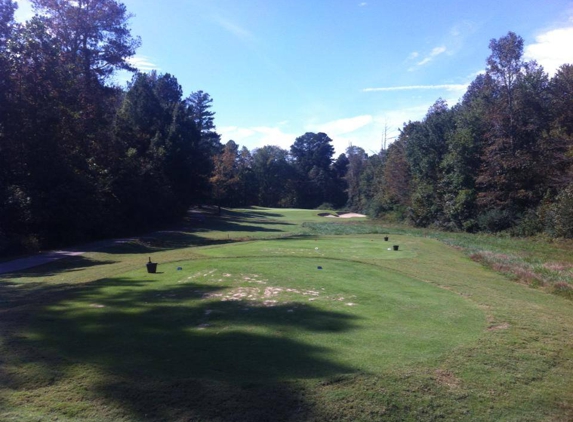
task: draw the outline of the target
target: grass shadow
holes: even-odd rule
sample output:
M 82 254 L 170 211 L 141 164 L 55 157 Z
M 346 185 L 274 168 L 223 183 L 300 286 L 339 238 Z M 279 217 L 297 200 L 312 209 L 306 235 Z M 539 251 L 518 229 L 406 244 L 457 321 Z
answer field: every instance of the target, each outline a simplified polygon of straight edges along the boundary
M 222 209 L 222 216 L 227 216 L 232 218 L 247 219 L 262 219 L 279 218 L 284 217 L 284 214 L 273 212 L 266 211 L 262 212 L 257 210 L 271 210 L 268 208 L 260 208 L 254 209 L 246 208 L 239 211 L 235 211 L 232 209 Z M 274 208 L 273 211 L 277 211 Z
M 66 273 L 81 271 L 85 269 L 97 266 L 108 265 L 118 262 L 113 260 L 101 260 L 93 259 L 80 255 L 76 256 L 70 256 L 54 261 L 43 264 L 38 266 L 23 270 L 0 274 L 0 281 L 11 280 L 23 278 L 44 278 Z
M 280 228 L 264 227 L 269 225 L 286 226 L 294 224 L 269 221 L 254 221 L 247 218 L 239 218 L 224 216 L 210 216 L 199 222 L 195 221 L 187 221 L 184 225 L 154 232 L 147 235 L 125 241 L 114 243 L 104 250 L 112 254 L 145 254 L 159 251 L 179 249 L 196 246 L 204 246 L 226 244 L 245 240 L 250 233 L 261 233 L 280 236 L 286 232 Z M 205 233 L 217 231 L 229 234 L 227 238 L 217 239 L 205 237 Z M 245 233 L 237 238 L 236 233 Z
M 355 327 L 355 317 L 342 313 L 325 311 L 309 305 L 300 305 L 292 313 L 292 305 L 247 307 L 243 302 L 208 301 L 208 297 L 219 290 L 219 286 L 190 284 L 154 288 L 153 281 L 111 278 L 81 286 L 34 287 L 16 295 L 16 285 L 3 284 L 1 293 L 14 295 L 10 318 L 1 321 L 5 337 L 5 360 L 20 367 L 19 372 L 0 373 L 3 383 L 17 390 L 34 389 L 65 382 L 75 367 L 89 368 L 84 380 L 96 402 L 113 403 L 118 416 L 144 420 L 288 420 L 295 412 L 310 416 L 313 409 L 295 380 L 330 377 L 354 372 L 353 368 L 331 361 L 328 349 L 294 339 L 287 334 L 294 329 L 313 333 L 349 331 Z M 96 369 L 98 375 L 90 379 L 89 372 Z

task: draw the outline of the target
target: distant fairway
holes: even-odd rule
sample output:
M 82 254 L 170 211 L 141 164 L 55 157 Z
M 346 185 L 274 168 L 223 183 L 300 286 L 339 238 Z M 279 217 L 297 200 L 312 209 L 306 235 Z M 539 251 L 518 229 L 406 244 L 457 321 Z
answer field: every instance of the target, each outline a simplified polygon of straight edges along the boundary
M 251 209 L 231 211 L 222 220 L 213 217 L 193 230 L 174 232 L 55 263 L 6 277 L 2 282 L 2 319 L 0 411 L 1 420 L 122 420 L 126 421 L 157 420 L 237 421 L 298 420 L 567 420 L 573 370 L 569 337 L 573 315 L 569 301 L 518 285 L 466 258 L 459 252 L 432 239 L 394 234 L 387 243 L 383 234 L 322 235 L 309 233 L 302 223 L 323 224 L 316 211 Z M 338 221 L 334 230 L 363 233 L 367 226 Z M 150 255 L 159 265 L 157 274 L 147 274 L 144 265 Z M 233 236 L 242 242 L 228 242 Z
M 234 256 L 255 257 L 265 256 L 269 258 L 280 257 L 287 257 L 314 258 L 318 263 L 322 259 L 328 260 L 333 259 L 359 261 L 372 261 L 411 258 L 416 256 L 416 243 L 404 236 L 394 236 L 387 242 L 379 235 L 370 235 L 366 236 L 349 236 L 342 238 L 338 236 L 302 237 L 286 238 L 279 241 L 269 241 L 247 242 L 230 245 L 224 248 L 217 247 L 205 248 L 198 252 L 203 255 L 218 257 Z M 396 252 L 392 248 L 394 244 L 403 247 Z

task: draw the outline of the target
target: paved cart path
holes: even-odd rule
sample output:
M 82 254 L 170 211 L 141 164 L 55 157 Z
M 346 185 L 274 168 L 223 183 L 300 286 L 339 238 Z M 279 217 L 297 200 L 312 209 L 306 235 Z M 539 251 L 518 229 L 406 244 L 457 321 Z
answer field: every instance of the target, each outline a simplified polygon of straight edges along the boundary
M 63 258 L 81 255 L 85 252 L 77 251 L 72 251 L 58 250 L 56 251 L 51 251 L 6 262 L 0 264 L 0 274 L 15 272 L 20 271 L 37 266 L 52 262 Z
M 134 240 L 135 239 L 112 239 L 88 244 L 78 247 L 65 250 L 56 250 L 44 252 L 13 260 L 0 263 L 0 274 L 11 273 L 21 271 L 38 266 L 56 261 L 65 258 L 83 255 L 87 252 L 92 252 L 112 245 Z

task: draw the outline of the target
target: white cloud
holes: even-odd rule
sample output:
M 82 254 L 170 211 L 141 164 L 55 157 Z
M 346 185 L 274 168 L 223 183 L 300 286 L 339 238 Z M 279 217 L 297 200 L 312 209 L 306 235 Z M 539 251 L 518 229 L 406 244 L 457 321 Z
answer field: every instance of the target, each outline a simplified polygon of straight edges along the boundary
M 240 40 L 247 43 L 251 44 L 257 41 L 256 37 L 251 32 L 235 23 L 227 19 L 220 16 L 214 16 L 212 19 L 214 22 Z
M 259 146 L 270 145 L 275 145 L 287 149 L 293 144 L 297 136 L 301 136 L 283 132 L 281 128 L 273 127 L 259 126 L 252 129 L 260 135 L 259 142 Z
M 449 41 L 455 45 L 458 41 L 462 41 L 468 36 L 476 32 L 478 25 L 471 21 L 467 20 L 464 20 L 457 23 L 450 29 L 449 33 L 450 37 L 461 39 L 459 40 L 454 40 L 450 39 Z
M 337 155 L 345 151 L 350 143 L 360 146 L 369 127 L 373 126 L 374 118 L 369 115 L 350 117 L 323 123 L 314 123 L 305 125 L 295 133 L 290 132 L 283 128 L 284 124 L 280 123 L 276 126 L 237 127 L 239 126 L 218 127 L 218 131 L 222 137 L 222 142 L 224 143 L 232 139 L 237 143 L 245 146 L 250 150 L 268 145 L 274 145 L 288 150 L 295 141 L 297 137 L 307 132 L 324 132 L 332 139 Z M 381 149 L 378 145 L 377 150 Z
M 147 56 L 136 55 L 127 59 L 128 63 L 132 66 L 143 72 L 149 72 L 153 70 L 160 70 L 160 67 L 154 63 L 153 63 L 151 58 Z
M 235 142 L 240 143 L 245 139 L 256 133 L 252 130 L 247 128 L 242 128 L 235 126 L 230 126 L 226 127 L 221 127 L 217 128 L 217 132 L 224 138 L 223 142 L 230 140 L 234 140 Z
M 386 136 L 386 148 L 398 137 L 400 128 L 409 121 L 422 120 L 433 103 L 423 103 L 418 105 L 404 108 L 379 111 L 372 118 L 371 123 L 349 134 L 338 136 L 331 136 L 334 145 L 338 154 L 342 153 L 351 144 L 363 148 L 370 155 L 377 153 L 381 150 L 384 142 L 384 136 Z
M 368 5 L 368 3 L 366 2 L 362 2 L 358 5 L 361 7 L 364 7 Z
M 454 91 L 462 91 L 467 90 L 468 84 L 441 84 L 437 85 L 419 85 L 399 86 L 389 87 L 367 88 L 363 89 L 363 92 L 387 92 L 396 91 L 419 90 L 444 90 L 449 92 Z
M 127 61 L 131 66 L 135 67 L 138 71 L 147 73 L 156 70 L 161 70 L 148 56 L 135 55 L 127 59 Z M 123 85 L 127 83 L 132 80 L 134 73 L 129 71 L 123 70 L 119 70 L 113 75 L 113 80 L 116 84 Z
M 396 140 L 405 123 L 412 121 L 419 121 L 423 119 L 434 102 L 431 102 L 423 102 L 416 105 L 399 109 L 395 109 L 381 110 L 370 116 L 371 120 L 369 124 L 365 125 L 350 133 L 338 134 L 326 132 L 331 138 L 336 151 L 336 156 L 344 152 L 349 145 L 357 146 L 362 148 L 370 155 L 379 152 L 382 147 L 384 140 L 386 134 L 386 147 Z M 457 103 L 458 99 L 454 98 L 447 98 L 448 105 L 452 106 Z
M 309 125 L 307 130 L 315 132 L 323 132 L 332 136 L 348 134 L 354 132 L 359 129 L 372 123 L 373 119 L 371 115 L 363 115 L 350 118 L 344 118 L 317 125 Z
M 478 71 L 472 73 L 467 76 L 467 79 L 472 80 L 472 81 L 480 75 L 484 75 L 486 74 L 486 70 L 484 69 L 482 69 Z
M 374 120 L 371 115 L 362 115 L 348 118 L 343 118 L 328 122 L 316 124 L 316 123 L 307 125 L 305 130 L 313 132 L 322 132 L 327 134 L 331 139 L 337 155 L 343 153 L 350 144 L 360 146 L 363 135 L 371 127 Z
M 476 32 L 478 27 L 476 24 L 468 20 L 463 20 L 453 25 L 444 36 L 441 45 L 436 46 L 428 53 L 421 56 L 417 50 L 408 56 L 409 61 L 419 60 L 408 68 L 409 73 L 415 71 L 433 61 L 439 56 L 445 54 L 448 56 L 452 56 L 462 49 L 468 37 Z
M 233 140 L 240 145 L 245 146 L 250 150 L 268 145 L 274 145 L 288 150 L 294 142 L 297 136 L 301 136 L 285 132 L 280 127 L 261 126 L 245 128 L 246 127 L 229 126 L 227 127 L 221 127 L 217 128 L 217 132 L 222 135 L 222 142 L 225 143 L 229 140 Z
M 419 105 L 408 107 L 401 109 L 391 110 L 378 114 L 375 118 L 375 122 L 379 127 L 384 128 L 384 126 L 388 126 L 389 130 L 388 137 L 392 132 L 392 136 L 397 135 L 399 129 L 401 129 L 405 123 L 422 119 L 426 115 L 428 110 L 434 103 L 425 103 Z
M 424 105 L 410 107 L 402 109 L 382 111 L 373 116 L 368 116 L 368 124 L 362 126 L 351 132 L 344 133 L 326 132 L 333 141 L 333 145 L 336 151 L 335 157 L 344 152 L 349 145 L 361 147 L 370 155 L 377 153 L 382 149 L 385 134 L 386 136 L 386 147 L 395 140 L 404 124 L 410 120 L 415 121 L 423 118 L 432 104 L 422 104 Z M 351 119 L 341 119 L 342 121 Z
M 573 31 L 573 26 L 546 31 L 538 35 L 535 39 L 535 43 L 525 46 L 524 53 L 525 60 L 535 60 L 544 67 L 545 71 L 553 75 L 560 66 L 566 63 L 571 64 L 573 62 Z
M 432 49 L 432 50 L 427 56 L 410 68 L 407 70 L 411 71 L 415 70 L 417 68 L 425 65 L 432 61 L 438 56 L 446 52 L 447 48 L 444 46 L 440 46 Z M 415 55 L 411 54 L 410 57 L 411 59 L 419 57 L 417 51 Z
M 445 46 L 441 46 L 439 47 L 435 47 L 430 54 L 431 57 L 434 57 L 445 52 L 447 50 Z
M 416 63 L 416 66 L 422 66 L 430 62 L 433 58 L 429 57 L 427 57 L 420 61 L 421 62 Z M 416 67 L 412 67 L 408 70 L 414 70 L 415 68 Z

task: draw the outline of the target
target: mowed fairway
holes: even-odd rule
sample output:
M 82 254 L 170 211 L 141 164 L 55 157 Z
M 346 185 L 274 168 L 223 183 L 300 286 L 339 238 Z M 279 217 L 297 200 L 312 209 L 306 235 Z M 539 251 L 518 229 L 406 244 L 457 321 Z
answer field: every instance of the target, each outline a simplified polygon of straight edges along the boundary
M 317 221 L 316 211 L 256 209 L 230 212 L 225 219 L 215 219 L 184 235 L 214 240 L 251 237 L 262 239 L 207 246 L 182 247 L 179 232 L 176 248 L 138 250 L 141 245 L 91 253 L 79 260 L 63 261 L 3 278 L 0 420 L 195 420 L 199 421 L 288 420 L 570 420 L 572 407 L 572 338 L 573 314 L 571 301 L 517 284 L 469 260 L 461 253 L 434 240 L 393 234 L 387 243 L 380 234 L 335 236 L 303 235 L 302 221 Z M 148 255 L 159 263 L 158 274 L 147 274 L 144 265 Z M 399 243 L 399 251 L 388 249 Z

